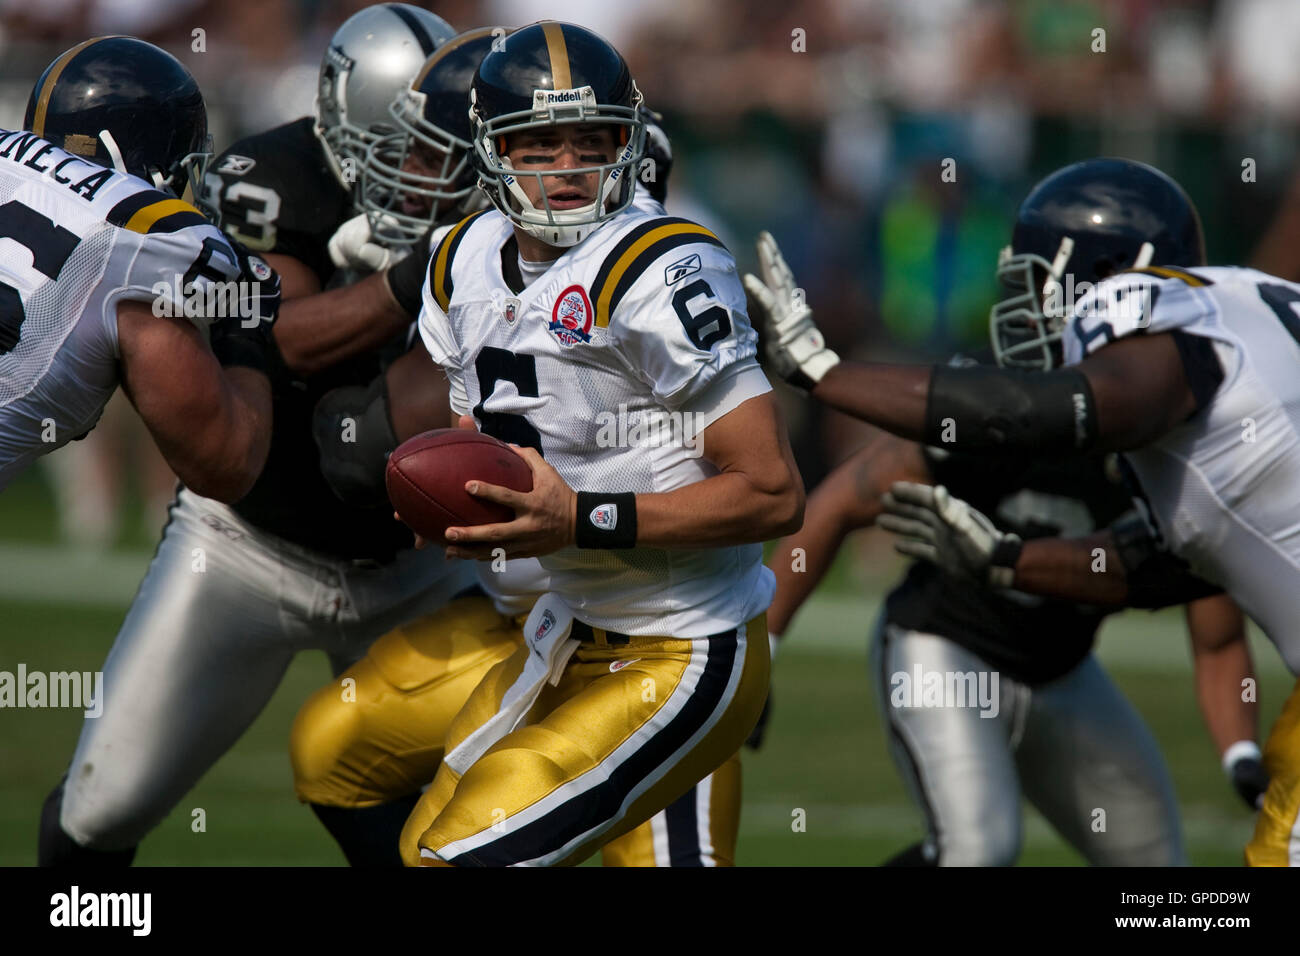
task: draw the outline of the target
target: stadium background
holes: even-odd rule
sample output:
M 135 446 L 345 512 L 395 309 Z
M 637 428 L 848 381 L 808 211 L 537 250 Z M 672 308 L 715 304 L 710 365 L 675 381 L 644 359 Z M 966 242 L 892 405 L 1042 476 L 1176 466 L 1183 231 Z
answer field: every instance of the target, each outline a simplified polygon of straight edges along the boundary
M 776 234 L 835 348 L 860 357 L 931 360 L 985 344 L 987 309 L 998 293 L 992 270 L 1016 203 L 1035 179 L 1065 162 L 1106 153 L 1154 162 L 1183 182 L 1202 212 L 1211 262 L 1256 264 L 1287 279 L 1300 279 L 1300 180 L 1296 180 L 1300 81 L 1300 4 L 1290 0 L 923 0 L 716 0 L 460 1 L 426 4 L 460 29 L 555 17 L 588 25 L 621 47 L 649 103 L 664 113 L 676 154 L 669 208 L 717 227 L 744 268 L 753 265 L 752 236 L 762 227 Z M 746 754 L 740 864 L 865 864 L 877 862 L 919 837 L 922 828 L 887 755 L 865 661 L 866 638 L 880 598 L 902 570 L 884 535 L 870 530 L 851 538 L 828 580 L 796 621 L 774 669 L 775 711 L 764 750 Z M 171 482 L 120 398 L 90 440 L 59 451 L 0 495 L 0 670 L 99 670 L 158 535 Z M 57 53 L 90 35 L 127 32 L 161 44 L 192 69 L 205 93 L 218 152 L 235 138 L 310 112 L 318 60 L 334 28 L 363 4 L 325 0 L 0 0 L 0 126 L 16 128 L 34 79 Z M 309 811 L 293 799 L 285 744 L 297 705 L 329 675 L 323 655 L 303 655 L 253 729 L 141 847 L 140 864 L 339 864 L 343 859 Z M 1112 619 L 1103 629 L 1099 656 L 1150 724 L 1173 771 L 1192 863 L 1236 865 L 1253 821 L 1226 783 L 1197 712 L 1181 613 L 1130 612 Z M 70 760 L 81 721 L 79 710 L 0 710 L 0 865 L 33 864 L 40 802 Z M 808 487 L 868 438 L 865 428 L 784 394 L 801 468 Z M 1291 683 L 1271 646 L 1254 634 L 1263 728 L 1269 727 Z M 1024 863 L 1078 863 L 1078 859 L 1028 807 Z M 955 160 L 956 183 L 940 180 L 947 159 Z M 201 807 L 206 830 L 190 826 Z

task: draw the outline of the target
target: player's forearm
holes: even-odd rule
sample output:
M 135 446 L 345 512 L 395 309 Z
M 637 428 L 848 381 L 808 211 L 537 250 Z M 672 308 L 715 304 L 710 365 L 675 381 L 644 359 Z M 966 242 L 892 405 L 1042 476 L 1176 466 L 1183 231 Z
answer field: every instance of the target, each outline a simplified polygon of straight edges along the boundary
M 1220 756 L 1234 743 L 1244 740 L 1256 740 L 1257 729 L 1257 703 L 1243 700 L 1244 681 L 1254 678 L 1253 664 L 1245 641 L 1239 641 L 1216 650 L 1194 653 L 1194 661 L 1197 701 L 1210 735 Z
M 637 547 L 680 549 L 706 548 L 770 540 L 797 530 L 802 522 L 804 507 L 803 488 L 797 476 L 780 469 L 780 473 L 756 477 L 737 472 L 723 473 L 666 493 L 637 494 Z
M 216 388 L 199 390 L 195 394 L 214 396 L 184 414 L 173 416 L 165 423 L 148 423 L 160 451 L 182 483 L 199 495 L 228 503 L 243 497 L 251 488 L 264 466 L 270 444 L 271 422 L 271 396 L 266 375 L 248 368 L 235 367 L 220 371 L 223 382 Z
M 348 286 L 283 302 L 273 331 L 283 360 L 296 374 L 306 377 L 320 372 L 351 357 L 377 348 L 408 327 L 413 318 L 400 307 L 390 292 L 382 274 L 377 273 Z
M 1101 532 L 1084 538 L 1040 538 L 1025 542 L 1015 568 L 1014 588 L 1021 591 L 1078 603 L 1123 607 L 1127 598 L 1127 585 L 1124 567 L 1114 551 L 1109 532 Z
M 1220 756 L 1233 744 L 1243 740 L 1255 741 L 1257 732 L 1257 699 L 1243 700 L 1243 689 L 1247 680 L 1254 678 L 1254 670 L 1246 637 L 1245 617 L 1235 603 L 1224 594 L 1187 603 L 1185 613 L 1190 642 L 1192 648 L 1197 700 L 1207 728 Z
M 854 529 L 833 493 L 833 489 L 824 484 L 809 496 L 803 527 L 798 532 L 781 540 L 767 561 L 776 578 L 776 592 L 767 613 L 769 632 L 779 635 L 784 634 L 794 616 L 827 573 L 846 535 Z
M 812 389 L 811 394 L 824 404 L 905 438 L 921 441 L 925 438 L 927 407 L 931 370 L 929 366 L 894 365 L 843 361 L 828 371 Z

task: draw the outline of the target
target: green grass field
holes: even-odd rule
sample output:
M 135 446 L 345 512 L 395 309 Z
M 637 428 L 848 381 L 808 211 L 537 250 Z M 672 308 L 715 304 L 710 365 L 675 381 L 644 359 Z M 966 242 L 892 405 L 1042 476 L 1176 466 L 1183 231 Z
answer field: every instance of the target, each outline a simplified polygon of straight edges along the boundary
M 765 748 L 745 755 L 745 799 L 738 862 L 744 865 L 874 865 L 921 836 L 920 823 L 888 756 L 866 670 L 866 636 L 889 576 L 867 576 L 846 558 L 796 622 L 775 668 L 775 711 Z M 76 557 L 55 545 L 50 499 L 39 479 L 30 473 L 0 496 L 0 670 L 92 670 L 99 669 L 150 554 L 144 531 L 128 534 L 122 548 L 102 557 Z M 310 812 L 293 797 L 285 743 L 298 704 L 330 675 L 322 653 L 297 659 L 269 707 L 237 745 L 143 844 L 136 862 L 147 865 L 342 865 L 343 858 Z M 1131 612 L 1110 620 L 1099 646 L 1102 661 L 1151 726 L 1173 772 L 1193 864 L 1238 865 L 1253 821 L 1224 778 L 1194 702 L 1189 659 L 1180 614 Z M 3 709 L 0 717 L 0 865 L 31 865 L 35 860 L 37 819 L 44 795 L 67 766 L 80 729 L 80 711 Z M 1253 642 L 1260 682 L 1261 728 L 1267 729 L 1293 683 L 1270 646 L 1256 635 Z M 1076 864 L 1082 861 L 1026 806 L 1024 864 Z M 192 811 L 200 807 L 206 814 L 206 833 L 191 832 Z M 806 831 L 793 833 L 791 822 L 796 807 L 806 812 Z

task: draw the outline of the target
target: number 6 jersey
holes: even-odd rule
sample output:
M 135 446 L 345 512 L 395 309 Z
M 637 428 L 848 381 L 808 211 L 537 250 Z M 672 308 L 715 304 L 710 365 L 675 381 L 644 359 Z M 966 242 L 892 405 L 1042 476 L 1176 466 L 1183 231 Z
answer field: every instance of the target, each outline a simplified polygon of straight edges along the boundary
M 1205 267 L 1192 270 L 1153 268 L 1111 276 L 1080 301 L 1064 336 L 1065 363 L 1076 364 L 1111 341 L 1133 334 L 1172 333 L 1179 338 L 1189 384 L 1202 405 L 1198 412 L 1148 446 L 1124 453 L 1136 472 L 1168 546 L 1202 576 L 1224 587 L 1268 634 L 1293 672 L 1300 673 L 1300 312 L 1300 286 L 1251 269 L 1232 267 Z
M 26 131 L 0 131 L 0 490 L 36 458 L 91 430 L 118 383 L 117 303 L 124 301 L 145 302 L 206 327 L 208 310 L 195 308 L 215 283 L 237 280 L 239 270 L 235 255 L 220 233 L 189 205 L 135 177 L 93 164 Z
M 575 491 L 654 493 L 670 491 L 717 474 L 698 433 L 746 400 L 771 390 L 755 359 L 756 335 L 746 317 L 744 296 L 732 257 L 711 232 L 693 223 L 629 208 L 546 267 L 521 262 L 511 222 L 493 210 L 462 219 L 433 250 L 419 328 L 432 357 L 449 375 L 454 412 L 473 415 L 484 432 L 507 442 L 537 448 Z M 676 551 L 640 547 L 626 550 L 565 549 L 540 558 L 553 590 L 564 598 L 579 619 L 597 627 L 632 634 L 700 638 L 733 628 L 767 609 L 774 589 L 773 575 L 762 565 L 760 544 Z M 538 275 L 525 285 L 523 269 Z

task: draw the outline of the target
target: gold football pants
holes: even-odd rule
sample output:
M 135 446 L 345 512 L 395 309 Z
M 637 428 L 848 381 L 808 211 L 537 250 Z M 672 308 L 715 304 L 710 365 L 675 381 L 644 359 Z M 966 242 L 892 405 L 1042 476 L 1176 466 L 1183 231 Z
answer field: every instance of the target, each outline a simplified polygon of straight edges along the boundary
M 703 641 L 643 636 L 614 644 L 599 630 L 573 653 L 557 685 L 546 684 L 521 726 L 495 743 L 460 777 L 444 762 L 401 835 L 403 862 L 481 866 L 574 864 L 640 826 L 734 756 L 757 721 L 767 693 L 769 668 L 765 615 Z M 445 743 L 449 752 L 491 718 L 523 670 L 530 651 L 525 646 L 494 666 L 453 721 Z
M 400 627 L 378 640 L 362 660 L 312 695 L 302 707 L 292 728 L 290 752 L 297 796 L 305 802 L 334 807 L 355 808 L 375 806 L 416 792 L 433 778 L 444 753 L 443 743 L 452 720 L 480 681 L 495 664 L 510 656 L 520 646 L 522 620 L 498 614 L 486 597 L 475 596 L 456 599 L 440 611 Z M 733 866 L 739 825 L 741 771 L 738 753 L 645 825 L 602 848 L 604 864 L 615 866 Z
M 1264 748 L 1264 764 L 1271 780 L 1257 818 L 1254 834 L 1245 851 L 1246 861 L 1250 866 L 1300 866 L 1300 681 L 1298 681 L 1272 728 Z

